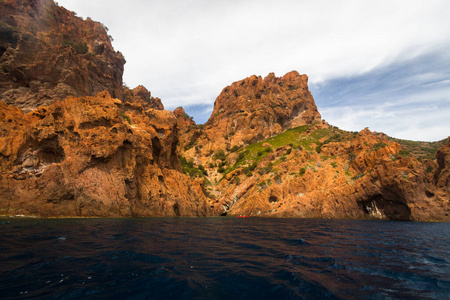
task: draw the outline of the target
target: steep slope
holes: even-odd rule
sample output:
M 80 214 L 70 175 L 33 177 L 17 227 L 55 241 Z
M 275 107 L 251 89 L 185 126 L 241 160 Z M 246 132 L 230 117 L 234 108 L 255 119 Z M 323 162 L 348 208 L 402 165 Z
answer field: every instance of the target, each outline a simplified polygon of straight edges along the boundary
M 102 24 L 89 19 L 83 20 L 50 0 L 7 0 L 0 2 L 0 132 L 0 214 L 11 215 L 68 216 L 166 216 L 249 215 L 255 216 L 450 221 L 450 141 L 425 143 L 397 140 L 366 129 L 358 133 L 345 132 L 322 121 L 307 84 L 308 77 L 293 71 L 277 79 L 272 73 L 265 77 L 252 76 L 227 86 L 216 99 L 213 112 L 206 125 L 196 125 L 181 107 L 172 112 L 165 111 L 160 98 L 154 98 L 143 85 L 130 90 L 122 85 L 122 74 L 125 61 L 122 55 L 114 50 L 106 29 Z
M 137 104 L 131 107 L 111 97 L 106 91 L 92 97 L 68 98 L 24 115 L 19 109 L 0 102 L 0 214 L 17 214 L 47 216 L 186 216 L 209 215 L 209 208 L 200 183 L 181 173 L 181 167 L 176 150 L 178 139 L 175 117 L 171 112 L 145 108 Z
M 0 2 L 0 97 L 5 103 L 14 105 L 21 108 L 27 112 L 44 105 L 48 105 L 58 100 L 62 100 L 69 96 L 81 96 L 94 95 L 99 92 L 106 90 L 114 97 L 119 98 L 123 97 L 122 77 L 125 60 L 120 52 L 114 51 L 110 39 L 103 25 L 90 19 L 83 20 L 70 11 L 57 5 L 51 0 L 8 0 Z
M 235 83 L 224 89 L 216 100 L 213 113 L 205 126 L 197 126 L 180 111 L 177 115 L 179 127 L 183 129 L 180 134 L 183 171 L 193 177 L 203 178 L 206 193 L 210 196 L 215 215 L 239 215 L 291 217 L 414 220 L 449 220 L 450 202 L 448 179 L 448 142 L 431 143 L 396 140 L 379 133 L 373 133 L 366 129 L 358 133 L 343 131 L 322 121 L 307 86 L 307 77 L 292 71 L 279 79 L 270 74 L 265 78 L 253 76 Z
M 421 162 L 398 144 L 389 139 L 384 134 L 373 133 L 366 129 L 358 133 L 346 132 L 333 127 L 324 129 L 314 126 L 306 125 L 288 131 L 265 141 L 251 145 L 239 151 L 237 161 L 224 170 L 223 177 L 211 191 L 216 196 L 215 214 L 290 217 L 411 220 L 422 221 L 450 221 L 450 199 L 448 179 L 450 139 L 438 152 L 438 161 L 425 160 Z
M 308 88 L 306 75 L 301 75 L 295 70 L 281 77 L 277 77 L 272 73 L 264 78 L 255 76 L 236 82 L 225 88 L 217 98 L 214 104 L 214 109 L 211 116 L 201 131 L 201 136 L 190 145 L 196 147 L 185 152 L 186 157 L 200 159 L 202 163 L 207 163 L 209 158 L 220 150 L 229 150 L 235 147 L 242 147 L 265 139 L 280 133 L 289 128 L 312 123 L 321 119 L 313 98 Z

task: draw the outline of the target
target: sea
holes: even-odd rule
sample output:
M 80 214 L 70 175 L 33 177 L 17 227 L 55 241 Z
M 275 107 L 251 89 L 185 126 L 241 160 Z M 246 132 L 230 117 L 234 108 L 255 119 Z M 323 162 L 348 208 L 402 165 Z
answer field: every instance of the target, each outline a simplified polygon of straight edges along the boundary
M 450 299 L 450 223 L 430 223 L 387 221 L 211 217 L 207 218 L 132 218 L 110 219 L 46 219 L 0 218 L 0 299 Z

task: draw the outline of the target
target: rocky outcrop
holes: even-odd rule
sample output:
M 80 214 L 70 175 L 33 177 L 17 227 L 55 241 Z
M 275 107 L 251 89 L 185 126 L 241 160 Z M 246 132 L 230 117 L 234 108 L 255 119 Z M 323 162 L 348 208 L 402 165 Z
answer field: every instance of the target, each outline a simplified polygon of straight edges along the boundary
M 306 75 L 301 75 L 295 70 L 279 78 L 272 73 L 264 78 L 260 76 L 252 76 L 243 80 L 236 82 L 225 88 L 217 98 L 214 104 L 214 109 L 211 116 L 204 127 L 202 133 L 197 142 L 197 149 L 185 153 L 192 158 L 210 157 L 219 150 L 228 150 L 234 147 L 242 147 L 265 139 L 281 133 L 287 129 L 306 124 L 311 124 L 316 121 L 321 122 L 321 118 L 307 84 L 308 79 Z
M 188 115 L 182 107 L 177 107 L 173 112 L 177 120 L 177 126 L 179 134 L 179 145 L 178 143 L 179 152 L 182 153 L 190 148 L 194 147 L 194 144 L 201 135 L 201 129 L 202 125 L 198 126 L 194 122 L 192 117 Z
M 123 97 L 122 78 L 125 60 L 120 52 L 114 51 L 106 29 L 101 23 L 95 22 L 90 19 L 84 20 L 50 0 L 38 0 L 34 1 L 20 0 L 0 1 L 0 99 L 6 103 L 19 107 L 28 112 L 44 105 L 49 105 L 58 100 L 62 100 L 69 96 L 89 96 L 105 90 L 118 99 Z
M 126 87 L 123 88 L 123 100 L 126 105 L 132 106 L 136 104 L 142 106 L 146 108 L 152 108 L 160 110 L 164 110 L 164 107 L 162 103 L 160 98 L 152 97 L 150 92 L 144 86 L 140 85 L 132 90 Z
M 238 215 L 288 217 L 409 220 L 424 221 L 450 221 L 450 140 L 442 143 L 434 158 L 427 156 L 437 150 L 426 143 L 400 143 L 382 134 L 363 130 L 358 133 L 347 132 L 331 126 L 322 120 L 307 85 L 308 77 L 293 71 L 277 79 L 272 73 L 265 77 L 253 76 L 227 86 L 216 99 L 213 112 L 206 125 L 197 125 L 181 107 L 171 112 L 165 111 L 162 102 L 142 86 L 130 89 L 122 85 L 124 57 L 113 49 L 107 30 L 102 24 L 89 19 L 83 20 L 50 0 L 7 0 L 0 2 L 0 140 L 0 215 L 73 216 L 187 216 Z
M 58 101 L 49 106 L 40 108 L 26 115 L 19 109 L 0 102 L 0 208 L 1 214 L 17 214 L 47 216 L 194 216 L 211 214 L 200 183 L 181 173 L 181 168 L 176 149 L 178 138 L 176 119 L 171 112 L 148 108 L 136 104 L 132 107 L 125 105 L 122 101 L 113 98 L 105 91 L 93 97 L 68 98 L 64 101 Z
M 242 152 L 242 160 L 229 167 L 213 191 L 217 199 L 213 203 L 216 215 L 236 215 L 319 218 L 378 219 L 427 221 L 450 221 L 450 201 L 448 195 L 448 187 L 443 176 L 447 167 L 441 168 L 446 164 L 427 161 L 423 163 L 404 151 L 400 145 L 381 134 L 373 133 L 366 129 L 356 135 L 333 128 L 323 129 L 310 127 L 302 133 L 296 134 L 292 140 L 305 144 L 301 147 L 290 144 L 279 145 L 288 135 L 273 138 L 260 145 L 258 149 L 271 149 L 267 153 L 254 155 L 250 152 L 255 146 Z M 438 156 L 444 157 L 450 143 L 439 150 Z M 435 177 L 440 178 L 436 183 Z

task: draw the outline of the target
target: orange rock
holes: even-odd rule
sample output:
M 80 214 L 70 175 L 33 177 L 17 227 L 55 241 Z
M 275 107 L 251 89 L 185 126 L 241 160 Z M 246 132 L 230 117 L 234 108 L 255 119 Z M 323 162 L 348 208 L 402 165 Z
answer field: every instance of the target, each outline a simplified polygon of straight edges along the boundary
M 449 221 L 450 206 L 448 194 L 448 176 L 446 160 L 450 142 L 438 151 L 439 168 L 433 165 L 436 170 L 435 177 L 441 179 L 436 182 L 429 179 L 426 164 L 422 164 L 413 157 L 403 157 L 398 154 L 401 149 L 400 145 L 387 139 L 384 135 L 363 130 L 350 141 L 334 142 L 323 146 L 320 154 L 315 151 L 301 150 L 291 151 L 287 158 L 281 161 L 269 172 L 260 172 L 266 169 L 269 163 L 278 161 L 281 156 L 285 155 L 285 150 L 277 151 L 261 160 L 250 178 L 245 176 L 238 169 L 224 177 L 216 188 L 220 191 L 220 196 L 214 208 L 216 214 L 288 217 L 323 218 L 380 219 L 430 221 Z M 339 154 L 335 157 L 326 155 L 333 153 L 335 148 Z
M 240 147 L 251 144 L 281 133 L 287 129 L 322 120 L 307 85 L 307 75 L 299 75 L 297 71 L 292 71 L 281 78 L 275 77 L 273 72 L 264 78 L 253 75 L 243 80 L 236 82 L 225 88 L 217 98 L 214 105 L 214 109 L 201 134 L 197 140 L 197 150 L 186 151 L 185 155 L 191 158 L 196 158 L 203 163 L 207 163 L 207 157 L 220 150 L 229 150 L 234 146 Z
M 143 111 L 142 107 L 130 110 L 118 100 L 111 98 L 107 92 L 103 92 L 94 97 L 69 98 L 25 115 L 19 109 L 0 103 L 0 140 L 2 147 L 0 151 L 1 182 L 0 189 L 0 209 L 2 214 L 19 214 L 47 216 L 175 216 L 179 215 L 192 216 L 209 214 L 209 208 L 201 184 L 180 173 L 181 168 L 176 149 L 178 138 L 176 128 L 176 119 L 171 112 L 150 109 Z

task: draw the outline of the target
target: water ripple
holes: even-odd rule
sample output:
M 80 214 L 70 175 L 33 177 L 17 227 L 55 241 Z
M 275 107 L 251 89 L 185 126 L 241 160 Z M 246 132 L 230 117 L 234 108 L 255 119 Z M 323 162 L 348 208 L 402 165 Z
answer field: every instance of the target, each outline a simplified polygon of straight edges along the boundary
M 450 224 L 370 221 L 348 221 L 248 218 L 249 219 L 219 218 L 146 218 L 140 219 L 107 219 L 43 220 L 5 219 L 0 221 L 0 295 L 5 299 L 196 299 L 346 299 L 351 298 L 374 299 L 386 298 L 447 299 L 450 292 L 450 247 L 448 241 L 450 234 Z

